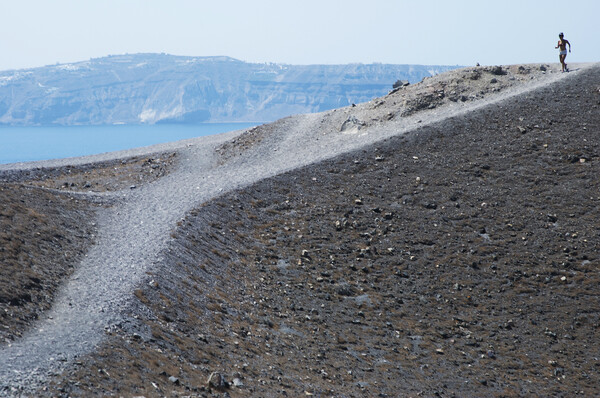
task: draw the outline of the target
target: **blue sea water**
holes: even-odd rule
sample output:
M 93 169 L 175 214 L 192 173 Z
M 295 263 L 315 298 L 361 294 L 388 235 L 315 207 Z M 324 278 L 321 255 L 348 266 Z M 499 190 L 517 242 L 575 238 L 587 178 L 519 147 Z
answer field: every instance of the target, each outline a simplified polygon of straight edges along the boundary
M 87 126 L 17 127 L 0 127 L 0 164 L 83 156 L 127 149 L 215 134 L 247 128 L 257 125 L 257 123 L 207 123 L 190 125 L 180 124 L 134 125 Z

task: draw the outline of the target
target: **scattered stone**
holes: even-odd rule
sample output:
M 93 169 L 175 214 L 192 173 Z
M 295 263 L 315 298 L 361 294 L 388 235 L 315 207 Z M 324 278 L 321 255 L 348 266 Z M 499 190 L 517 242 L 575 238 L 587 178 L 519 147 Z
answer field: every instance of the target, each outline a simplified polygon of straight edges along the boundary
M 198 334 L 198 341 L 205 342 L 203 343 L 208 343 L 208 340 L 204 334 Z
M 234 378 L 232 382 L 233 386 L 237 387 L 235 388 L 240 388 L 244 386 L 244 385 L 240 378 Z
M 477 80 L 481 77 L 481 73 L 479 71 L 475 70 L 474 70 L 469 74 L 468 78 L 472 80 Z
M 338 295 L 345 296 L 349 297 L 354 295 L 355 291 L 354 287 L 349 284 L 344 282 L 337 285 L 336 292 Z
M 176 376 L 171 376 L 167 379 L 173 384 L 179 385 L 180 383 L 179 378 L 175 377 Z
M 547 328 L 546 328 L 544 332 L 544 334 L 550 337 L 555 338 L 557 337 L 556 333 L 553 332 Z
M 501 66 L 495 66 L 490 68 L 490 73 L 494 75 L 505 75 L 507 74 L 506 70 L 505 72 Z
M 207 381 L 207 386 L 208 384 L 209 389 L 214 389 L 218 391 L 223 391 L 230 387 L 224 376 L 217 372 L 212 372 Z
M 350 116 L 342 125 L 340 131 L 342 132 L 352 130 L 359 130 L 367 125 L 366 124 L 365 122 L 360 120 L 354 116 Z
M 338 219 L 335 223 L 336 230 L 339 231 L 342 229 L 342 221 L 341 223 Z
M 424 204 L 424 206 L 426 209 L 430 209 L 433 210 L 437 209 L 437 204 L 429 202 L 428 202 Z

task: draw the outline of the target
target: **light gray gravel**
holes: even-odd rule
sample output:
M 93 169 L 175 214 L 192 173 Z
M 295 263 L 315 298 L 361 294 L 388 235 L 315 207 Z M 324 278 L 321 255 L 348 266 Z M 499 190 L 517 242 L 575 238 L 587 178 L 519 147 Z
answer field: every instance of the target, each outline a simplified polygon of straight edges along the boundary
M 519 84 L 501 93 L 468 103 L 452 103 L 408 117 L 374 123 L 369 127 L 348 133 L 340 131 L 339 121 L 353 115 L 362 120 L 369 119 L 373 103 L 318 114 L 302 115 L 284 119 L 258 144 L 247 148 L 224 163 L 219 162 L 219 153 L 214 150 L 225 142 L 241 135 L 241 131 L 133 150 L 82 158 L 0 166 L 0 170 L 17 170 L 65 165 L 73 165 L 172 150 L 179 152 L 180 163 L 176 170 L 155 182 L 136 189 L 114 193 L 118 204 L 100 213 L 98 242 L 90 251 L 75 273 L 58 295 L 55 305 L 41 321 L 19 341 L 0 349 L 0 394 L 27 395 L 43 384 L 48 375 L 58 374 L 78 357 L 91 352 L 103 339 L 104 331 L 122 320 L 123 310 L 131 300 L 133 291 L 141 283 L 149 283 L 150 277 L 145 273 L 160 261 L 160 252 L 167 247 L 171 233 L 187 212 L 220 195 L 274 175 L 341 154 L 446 118 L 462 114 L 483 106 L 501 106 L 502 100 L 570 76 L 577 72 L 570 74 L 550 73 L 526 83 Z M 334 117 L 339 111 L 343 117 Z

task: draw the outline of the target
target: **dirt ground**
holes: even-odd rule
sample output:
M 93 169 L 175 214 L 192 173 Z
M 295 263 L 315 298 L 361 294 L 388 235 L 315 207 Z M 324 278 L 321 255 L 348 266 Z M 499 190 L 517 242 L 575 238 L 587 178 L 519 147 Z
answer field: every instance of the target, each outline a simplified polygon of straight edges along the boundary
M 600 70 L 595 68 L 541 90 L 382 142 L 375 146 L 262 181 L 243 190 L 228 194 L 190 213 L 178 228 L 161 269 L 151 275 L 152 282 L 136 290 L 137 304 L 130 309 L 131 321 L 107 332 L 107 340 L 97 353 L 84 358 L 39 394 L 49 396 L 126 396 L 259 397 L 312 396 L 326 397 L 467 396 L 597 396 L 600 370 L 599 328 L 600 204 Z

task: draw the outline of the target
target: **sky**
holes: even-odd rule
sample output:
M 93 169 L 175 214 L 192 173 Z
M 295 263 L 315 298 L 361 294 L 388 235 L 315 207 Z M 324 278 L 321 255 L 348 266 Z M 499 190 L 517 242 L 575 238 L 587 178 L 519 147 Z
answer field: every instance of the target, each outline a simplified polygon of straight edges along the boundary
M 600 0 L 502 0 L 498 1 L 460 0 L 211 0 L 0 0 L 0 70 L 18 69 L 82 61 L 109 55 L 141 53 L 163 53 L 192 56 L 228 56 L 248 62 L 270 62 L 292 64 L 318 64 L 375 63 L 441 65 L 496 65 L 558 62 L 558 33 L 562 31 L 573 46 L 566 62 L 600 62 Z

